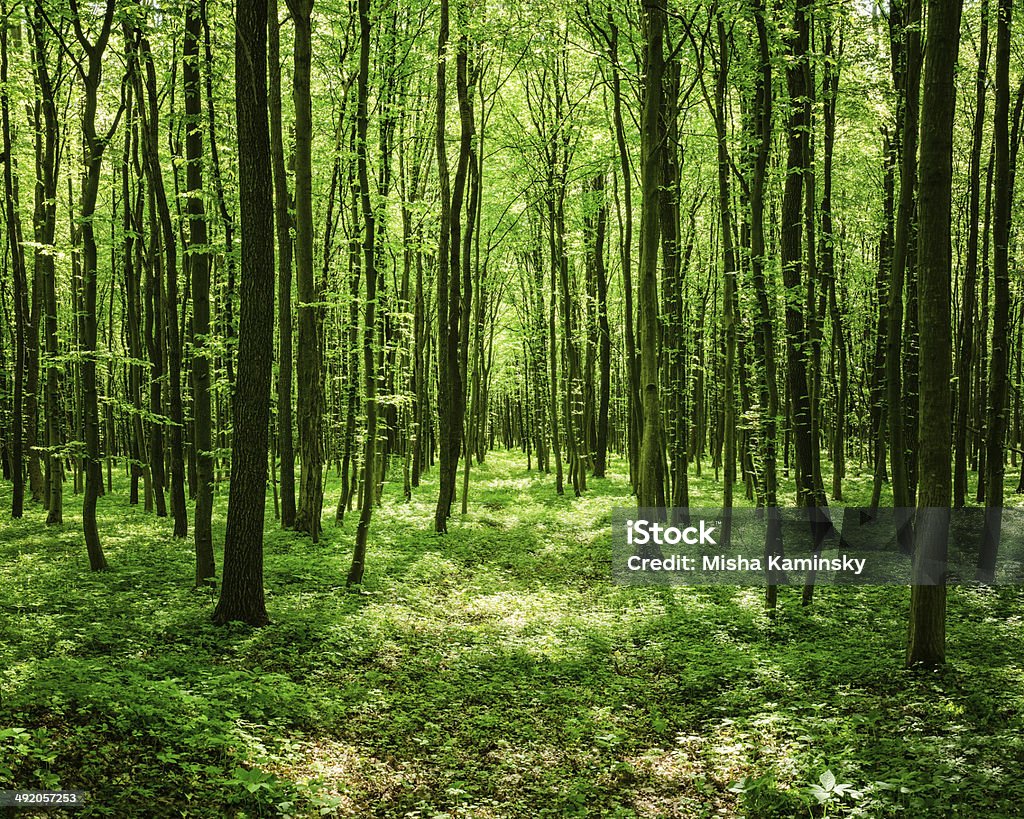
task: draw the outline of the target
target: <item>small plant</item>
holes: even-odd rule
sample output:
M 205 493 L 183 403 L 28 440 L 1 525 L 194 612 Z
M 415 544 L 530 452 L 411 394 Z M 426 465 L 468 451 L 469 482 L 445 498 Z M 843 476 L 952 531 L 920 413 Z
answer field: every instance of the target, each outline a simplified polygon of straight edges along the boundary
M 857 801 L 863 794 L 855 789 L 851 783 L 838 783 L 835 774 L 827 768 L 817 781 L 803 788 L 804 793 L 812 797 L 822 811 L 820 815 L 824 817 L 828 817 L 830 808 L 846 797 Z

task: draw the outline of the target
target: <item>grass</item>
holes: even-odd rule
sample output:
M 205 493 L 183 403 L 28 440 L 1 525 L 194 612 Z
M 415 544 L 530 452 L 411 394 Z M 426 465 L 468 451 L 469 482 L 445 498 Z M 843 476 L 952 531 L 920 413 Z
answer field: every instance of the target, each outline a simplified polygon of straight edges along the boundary
M 30 508 L 24 521 L 0 523 L 0 788 L 63 788 L 89 791 L 78 817 L 570 817 L 1018 817 L 1024 794 L 1018 772 L 1024 762 L 1024 629 L 1021 590 L 950 590 L 948 667 L 930 673 L 902 670 L 909 593 L 903 588 L 820 588 L 811 611 L 800 609 L 797 589 L 782 589 L 780 615 L 773 623 L 763 613 L 760 590 L 739 588 L 625 588 L 610 583 L 610 510 L 630 502 L 624 479 L 593 480 L 585 498 L 555 497 L 552 478 L 526 471 L 517 456 L 494 452 L 473 474 L 469 516 L 456 518 L 445 538 L 429 533 L 436 487 L 430 476 L 408 504 L 392 483 L 374 517 L 365 587 L 357 594 L 344 589 L 356 521 L 327 529 L 321 545 L 275 528 L 269 503 L 265 585 L 272 624 L 261 630 L 212 626 L 213 594 L 191 588 L 194 556 L 190 541 L 174 541 L 169 523 L 126 505 L 125 485 L 100 501 L 100 526 L 111 572 L 89 573 L 75 499 L 68 493 L 65 527 L 47 529 L 41 509 Z M 707 471 L 693 486 L 693 505 L 714 505 L 719 492 Z M 215 541 L 222 542 L 225 493 L 216 506 Z M 338 486 L 328 488 L 329 518 Z M 864 490 L 852 476 L 851 498 Z

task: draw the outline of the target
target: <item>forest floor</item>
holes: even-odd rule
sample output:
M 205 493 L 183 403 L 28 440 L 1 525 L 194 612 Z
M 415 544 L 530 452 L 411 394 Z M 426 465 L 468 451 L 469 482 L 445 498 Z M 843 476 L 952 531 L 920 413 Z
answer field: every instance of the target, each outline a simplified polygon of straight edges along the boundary
M 88 572 L 76 498 L 67 493 L 65 527 L 48 530 L 37 507 L 21 522 L 0 522 L 0 788 L 85 789 L 89 801 L 76 817 L 572 817 L 1021 817 L 1024 807 L 1024 593 L 1019 589 L 950 591 L 947 667 L 930 673 L 903 670 L 909 592 L 900 587 L 820 588 L 810 610 L 800 607 L 799 589 L 783 589 L 775 622 L 762 609 L 763 590 L 738 588 L 626 588 L 609 581 L 610 509 L 630 503 L 624 479 L 593 480 L 585 498 L 555 497 L 552 478 L 524 470 L 521 456 L 498 452 L 473 472 L 469 516 L 455 518 L 446 537 L 429 534 L 437 488 L 431 475 L 407 504 L 393 482 L 374 517 L 365 587 L 359 595 L 345 589 L 356 515 L 339 528 L 328 525 L 321 545 L 275 528 L 269 503 L 265 572 L 270 626 L 259 630 L 211 625 L 215 595 L 192 587 L 192 543 L 173 540 L 170 522 L 126 505 L 125 485 L 100 502 L 100 530 L 112 571 Z M 708 479 L 694 483 L 694 504 L 713 505 L 720 490 Z M 215 540 L 222 543 L 226 490 L 216 507 Z

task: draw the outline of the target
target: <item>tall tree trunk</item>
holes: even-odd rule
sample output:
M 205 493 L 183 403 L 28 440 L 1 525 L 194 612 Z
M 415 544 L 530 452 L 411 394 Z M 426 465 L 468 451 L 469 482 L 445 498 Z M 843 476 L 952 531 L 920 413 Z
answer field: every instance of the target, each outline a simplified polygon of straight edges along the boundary
M 551 264 L 550 271 L 547 311 L 548 324 L 547 329 L 548 387 L 548 410 L 551 432 L 552 450 L 555 462 L 556 482 L 555 481 L 556 494 L 562 495 L 564 491 L 561 443 L 562 439 L 559 420 L 559 409 L 558 405 L 559 389 L 558 364 L 559 359 L 556 326 L 556 316 L 557 294 L 555 265 Z M 548 183 L 550 187 L 554 181 L 549 177 Z
M 640 299 L 641 379 L 643 402 L 643 427 L 638 475 L 638 509 L 657 507 L 664 498 L 664 490 L 659 469 L 661 458 L 661 422 L 658 379 L 659 331 L 657 284 L 658 270 L 658 252 L 660 240 L 659 189 L 661 182 L 661 132 L 660 121 L 663 113 L 664 35 L 667 15 L 664 6 L 652 0 L 644 0 L 644 11 L 647 17 L 646 76 L 644 87 L 644 102 L 641 121 L 643 198 L 642 203 L 642 239 L 640 265 Z
M 86 479 L 83 501 L 83 530 L 91 568 L 95 571 L 105 570 L 108 566 L 100 543 L 96 514 L 97 500 L 102 488 L 102 475 L 99 436 L 99 415 L 96 379 L 97 327 L 97 246 L 93 223 L 97 200 L 104 150 L 117 124 L 118 116 L 109 133 L 101 135 L 96 130 L 99 86 L 102 78 L 103 57 L 112 27 L 115 5 L 114 0 L 107 1 L 95 40 L 90 42 L 81 24 L 77 0 L 71 0 L 75 33 L 86 59 L 78 64 L 84 92 L 82 122 L 85 168 L 80 196 L 82 287 L 82 307 L 78 323 L 81 366 L 82 425 L 84 434 Z
M 298 349 L 296 373 L 298 387 L 296 412 L 298 425 L 301 472 L 294 529 L 309 533 L 315 544 L 319 539 L 323 498 L 323 457 L 322 438 L 323 412 L 323 387 L 319 297 L 315 281 L 313 259 L 312 162 L 312 116 L 310 86 L 311 64 L 311 28 L 312 0 L 289 0 L 295 26 L 293 96 L 295 112 L 295 259 L 298 298 Z
M 612 80 L 613 127 L 618 150 L 619 168 L 623 193 L 620 214 L 621 241 L 620 245 L 624 306 L 624 332 L 627 381 L 626 447 L 628 456 L 630 481 L 636 493 L 638 484 L 640 428 L 642 423 L 642 408 L 640 396 L 640 376 L 634 320 L 632 264 L 633 258 L 633 231 L 632 172 L 627 141 L 623 108 L 622 77 L 623 69 L 619 57 L 619 30 L 614 19 L 614 12 L 609 8 L 607 16 L 607 29 L 602 29 L 595 19 L 593 24 L 601 33 L 607 48 Z
M 792 430 L 796 453 L 797 500 L 800 505 L 812 506 L 816 504 L 813 465 L 810 394 L 808 380 L 806 350 L 807 335 L 803 305 L 807 302 L 802 270 L 802 211 L 804 175 L 809 125 L 805 101 L 808 93 L 804 63 L 808 57 L 810 4 L 805 0 L 799 0 L 792 33 L 788 36 L 789 60 L 787 71 L 787 81 L 789 96 L 789 113 L 787 125 L 787 169 L 782 206 L 781 244 L 783 281 L 787 292 L 785 302 L 787 366 L 787 384 L 793 419 Z
M 144 352 L 140 322 L 143 314 L 142 301 L 141 227 L 144 202 L 144 192 L 141 178 L 137 181 L 135 197 L 132 196 L 131 183 L 134 167 L 133 161 L 138 155 L 137 128 L 127 128 L 121 164 L 123 211 L 123 253 L 128 353 L 133 362 L 129 365 L 128 388 L 132 404 L 131 441 L 130 451 L 132 456 L 130 502 L 138 504 L 138 481 L 143 479 L 144 507 L 147 512 L 153 511 L 153 492 L 144 421 L 145 414 L 142 395 Z M 130 87 L 126 94 L 126 107 L 130 111 L 133 105 L 133 93 Z
M 33 324 L 29 307 L 28 283 L 20 216 L 16 162 L 12 144 L 10 113 L 10 91 L 8 71 L 8 10 L 5 2 L 2 6 L 3 20 L 0 24 L 0 107 L 2 123 L 6 229 L 13 282 L 15 336 L 13 394 L 13 421 L 11 455 L 11 469 L 13 486 L 11 516 L 16 519 L 21 518 L 23 513 L 27 448 L 31 447 L 35 420 L 31 415 L 35 403 L 26 396 L 26 380 L 28 368 L 28 349 L 33 343 L 38 344 L 38 328 Z
M 203 165 L 202 107 L 199 64 L 199 46 L 201 27 L 195 2 L 189 2 L 186 8 L 185 37 L 183 48 L 183 76 L 186 120 L 186 148 L 187 158 L 186 183 L 188 194 L 186 206 L 189 222 L 189 267 L 193 308 L 192 340 L 193 411 L 195 435 L 194 446 L 196 452 L 196 509 L 195 513 L 196 585 L 205 584 L 216 574 L 212 536 L 213 474 L 211 386 L 209 344 L 210 330 L 210 259 L 203 192 Z
M 834 31 L 831 27 L 826 31 L 822 85 L 824 130 L 823 147 L 823 191 L 821 205 L 821 240 L 822 283 L 826 287 L 831 323 L 832 342 L 831 346 L 837 379 L 832 442 L 832 497 L 835 502 L 843 499 L 842 485 L 845 469 L 845 432 L 847 424 L 847 403 L 848 369 L 847 352 L 837 294 L 835 259 L 836 240 L 832 215 L 832 177 L 836 127 L 836 107 L 839 83 L 839 68 L 835 61 Z M 842 37 L 840 33 L 839 56 L 842 56 Z
M 552 305 L 555 301 L 556 279 L 561 312 L 563 359 L 565 366 L 565 396 L 564 413 L 570 477 L 575 496 L 579 497 L 586 488 L 587 441 L 583 421 L 583 379 L 576 333 L 573 291 L 570 285 L 569 262 L 565 246 L 565 200 L 570 158 L 567 129 L 563 124 L 563 112 L 568 104 L 566 83 L 567 59 L 563 51 L 555 55 L 555 68 L 553 83 L 554 108 L 552 112 L 556 126 L 552 129 L 549 149 L 550 169 L 550 199 L 548 203 L 549 240 L 552 275 Z
M 456 55 L 456 84 L 461 126 L 459 155 L 449 201 L 447 156 L 444 144 L 445 134 L 446 74 L 449 25 L 447 0 L 442 0 L 438 53 L 437 118 L 437 147 L 438 167 L 441 178 L 441 238 L 438 249 L 439 264 L 438 287 L 438 380 L 439 388 L 438 413 L 440 424 L 440 483 L 438 503 L 435 512 L 435 532 L 445 533 L 455 495 L 458 461 L 461 450 L 465 409 L 464 368 L 461 351 L 463 314 L 470 309 L 470 294 L 464 280 L 462 210 L 470 164 L 474 132 L 473 113 L 469 92 L 468 41 L 464 32 L 460 37 Z M 472 231 L 472 221 L 467 221 L 466 231 Z
M 225 365 L 229 389 L 226 396 L 230 399 L 235 382 L 235 324 L 234 311 L 236 270 L 234 248 L 234 219 L 228 208 L 227 199 L 220 163 L 215 112 L 213 77 L 215 72 L 211 44 L 210 26 L 207 11 L 207 0 L 200 0 L 200 16 L 203 26 L 206 103 L 210 150 L 211 167 L 218 207 L 224 232 L 224 258 L 227 271 L 224 298 L 224 311 L 223 324 L 226 348 Z
M 292 411 L 293 354 L 292 337 L 292 261 L 293 247 L 291 235 L 294 224 L 290 211 L 291 198 L 289 194 L 284 149 L 282 118 L 280 31 L 277 0 L 270 0 L 268 11 L 269 20 L 268 43 L 271 144 L 275 197 L 275 219 L 278 253 L 278 352 L 277 415 L 280 460 L 281 522 L 282 528 L 291 528 L 296 520 L 295 466 Z
M 685 523 L 689 491 L 687 469 L 686 351 L 684 321 L 684 278 L 693 248 L 696 213 L 704 197 L 694 198 L 689 211 L 688 228 L 684 251 L 680 234 L 679 121 L 679 103 L 681 79 L 681 67 L 679 59 L 672 59 L 666 67 L 665 96 L 665 137 L 662 152 L 662 183 L 660 195 L 660 220 L 663 267 L 662 284 L 663 324 L 662 355 L 665 392 L 663 432 L 667 449 L 666 480 L 666 504 L 674 509 L 672 523 Z
M 37 101 L 34 109 L 36 164 L 34 231 L 36 246 L 34 259 L 36 272 L 41 281 L 45 314 L 44 325 L 45 350 L 47 358 L 45 396 L 46 422 L 46 442 L 49 452 L 46 462 L 47 524 L 61 524 L 63 520 L 63 461 L 59 447 L 63 444 L 61 431 L 60 370 L 57 360 L 59 352 L 56 287 L 56 272 L 52 248 L 55 240 L 58 155 L 60 132 L 55 103 L 55 90 L 50 69 L 49 37 L 42 0 L 33 0 L 31 21 L 34 77 L 37 89 Z M 58 70 L 62 61 L 57 59 Z
M 126 25 L 125 34 L 135 39 L 132 48 L 139 63 L 136 67 L 136 94 L 139 99 L 142 122 L 144 166 L 155 200 L 162 240 L 165 265 L 165 277 L 163 305 L 164 327 L 168 369 L 168 392 L 170 425 L 171 511 L 174 522 L 174 537 L 185 538 L 188 527 L 185 491 L 184 432 L 184 418 L 181 389 L 181 347 L 179 335 L 178 304 L 177 242 L 164 183 L 159 146 L 159 103 L 155 67 L 148 38 L 140 31 L 130 32 Z
M 725 340 L 723 384 L 725 454 L 723 496 L 723 539 L 727 542 L 731 524 L 730 520 L 736 476 L 736 399 L 735 392 L 737 299 L 737 257 L 734 249 L 727 133 L 728 80 L 730 63 L 729 45 L 724 20 L 719 12 L 716 23 L 719 52 L 719 65 L 716 75 L 714 116 L 716 131 L 719 207 L 724 277 L 722 314 Z
M 777 365 L 775 359 L 775 334 L 771 311 L 774 294 L 769 291 L 769 280 L 765 271 L 765 182 L 772 139 L 772 71 L 764 0 L 755 0 L 754 21 L 758 36 L 758 72 L 756 76 L 751 117 L 746 122 L 750 130 L 754 167 L 751 176 L 751 267 L 757 299 L 757 323 L 754 335 L 755 362 L 760 373 L 761 430 L 764 497 L 768 524 L 765 536 L 765 559 L 782 555 L 782 525 L 776 511 L 778 482 L 776 449 L 778 436 L 777 421 L 779 410 Z M 769 575 L 764 601 L 771 616 L 774 616 L 778 592 L 774 577 Z
M 486 419 L 481 417 L 483 365 L 484 352 L 483 345 L 485 326 L 485 295 L 483 291 L 486 263 L 481 266 L 480 253 L 480 220 L 482 216 L 484 141 L 486 113 L 482 81 L 482 72 L 477 71 L 477 82 L 480 98 L 480 122 L 478 145 L 472 156 L 471 215 L 470 220 L 473 224 L 472 234 L 465 236 L 464 247 L 468 250 L 470 243 L 475 244 L 475 258 L 472 263 L 472 290 L 476 297 L 472 306 L 472 311 L 467 311 L 467 323 L 463 326 L 469 331 L 469 315 L 472 315 L 472 340 L 465 346 L 472 354 L 472 371 L 470 379 L 470 404 L 463 449 L 464 463 L 461 511 L 463 515 L 467 514 L 471 464 L 474 454 L 479 453 L 478 443 L 481 427 L 486 427 Z M 465 252 L 463 258 L 468 272 L 470 268 L 469 253 Z
M 449 0 L 441 0 L 437 58 L 435 147 L 438 168 L 440 213 L 437 259 L 437 281 L 438 303 L 437 309 L 438 383 L 437 407 L 439 424 L 441 468 L 439 497 L 435 513 L 435 532 L 447 532 L 447 522 L 451 501 L 451 487 L 446 486 L 446 474 L 450 457 L 450 439 L 455 433 L 452 421 L 452 379 L 458 376 L 452 373 L 451 358 L 448 353 L 452 331 L 450 325 L 449 306 L 452 250 L 450 246 L 451 241 L 452 205 L 446 142 L 447 75 L 449 34 Z
M 592 188 L 598 198 L 594 232 L 594 274 L 596 279 L 597 313 L 599 340 L 598 368 L 600 381 L 596 427 L 596 446 L 593 475 L 600 478 L 605 476 L 607 460 L 609 412 L 611 389 L 611 333 L 608 312 L 607 276 L 604 251 L 607 223 L 607 201 L 605 193 L 605 180 L 603 172 L 594 177 Z
M 377 326 L 376 304 L 379 281 L 375 246 L 376 238 L 375 216 L 369 186 L 367 157 L 369 61 L 371 41 L 370 0 L 358 0 L 360 35 L 360 51 L 358 76 L 356 126 L 356 150 L 361 210 L 363 221 L 363 264 L 366 282 L 363 359 L 366 411 L 366 426 L 361 503 L 352 563 L 347 578 L 348 586 L 361 584 L 365 568 L 366 549 L 374 501 L 378 415 L 377 400 L 378 369 L 376 364 Z
M 356 163 L 350 162 L 348 171 L 349 207 L 351 223 L 348 245 L 348 264 L 349 310 L 346 331 L 346 412 L 343 445 L 342 472 L 342 488 L 335 514 L 335 521 L 341 524 L 355 494 L 354 470 L 350 469 L 354 460 L 355 427 L 359 400 L 359 350 L 358 337 L 362 234 L 359 186 Z M 350 140 L 350 154 L 354 157 L 357 153 L 357 123 L 353 123 Z
M 960 40 L 961 0 L 933 0 L 929 8 L 928 50 L 925 64 L 921 132 L 921 170 L 919 216 L 919 326 L 929 330 L 921 338 L 920 419 L 918 447 L 919 481 L 917 532 L 914 557 L 914 583 L 911 592 L 907 664 L 937 664 L 945 660 L 945 572 L 951 492 L 951 379 L 952 375 L 950 313 L 952 299 L 950 249 L 952 163 L 955 102 L 954 75 Z
M 239 193 L 242 235 L 242 271 L 237 382 L 233 405 L 234 427 L 222 587 L 213 621 L 223 624 L 236 619 L 257 627 L 268 623 L 263 590 L 263 537 L 266 491 L 271 370 L 273 351 L 273 300 L 266 297 L 275 287 L 273 200 L 267 100 L 267 0 L 256 0 L 238 5 L 235 38 L 235 72 L 239 159 Z
M 988 393 L 988 364 L 989 350 L 988 345 L 990 310 L 991 253 L 993 190 L 995 145 L 993 140 L 986 169 L 986 178 L 981 257 L 982 275 L 977 337 L 974 365 L 975 370 L 973 392 L 976 399 L 972 405 L 974 439 L 973 446 L 977 472 L 976 503 L 984 503 L 987 470 L 986 465 L 987 447 L 985 443 L 987 431 L 986 397 Z
M 989 0 L 982 0 L 980 42 L 975 87 L 975 108 L 969 166 L 969 200 L 967 222 L 967 242 L 956 376 L 956 390 L 957 408 L 955 422 L 953 503 L 955 508 L 962 508 L 966 503 L 968 484 L 968 427 L 971 399 L 971 371 L 975 343 L 974 312 L 977 299 L 978 231 L 981 187 L 980 159 L 984 134 L 984 124 L 987 89 L 987 66 L 989 47 Z
M 1012 0 L 999 0 L 996 49 L 994 126 L 995 194 L 993 213 L 994 262 L 993 267 L 993 319 L 989 382 L 985 492 L 986 519 L 977 573 L 979 581 L 993 583 L 1000 535 L 1004 487 L 1009 382 L 1010 304 L 1009 250 L 1013 185 L 1010 167 L 1009 101 L 1009 66 L 1010 60 Z
M 897 11 L 898 0 L 893 0 L 890 25 L 901 25 L 903 30 L 893 34 L 893 42 L 900 42 L 895 50 L 903 54 L 903 63 L 897 71 L 897 90 L 902 106 L 902 121 L 898 139 L 901 163 L 899 200 L 896 217 L 892 277 L 889 289 L 888 332 L 886 360 L 886 376 L 891 478 L 894 507 L 906 510 L 912 503 L 907 468 L 908 452 L 904 435 L 904 417 L 901 411 L 904 401 L 901 366 L 903 358 L 904 307 L 903 298 L 909 255 L 914 252 L 911 239 L 917 181 L 918 125 L 919 93 L 922 56 L 922 23 L 921 0 L 909 0 Z M 902 519 L 898 522 L 901 548 L 909 552 L 910 524 Z
M 164 425 L 160 419 L 163 415 L 162 384 L 164 380 L 164 317 L 161 305 L 163 288 L 162 281 L 162 268 L 158 257 L 159 233 L 155 226 L 156 221 L 154 195 L 150 185 L 146 191 L 146 203 L 151 236 L 143 260 L 141 240 L 138 262 L 146 271 L 146 283 L 144 300 L 145 312 L 144 334 L 150 363 L 149 398 L 149 410 L 153 419 L 150 424 L 149 447 L 149 458 L 157 517 L 167 517 L 165 492 L 166 480 L 164 433 Z M 144 174 L 137 156 L 134 156 L 141 188 Z M 137 140 L 133 150 L 138 151 Z
M 892 250 L 894 227 L 894 206 L 896 153 L 887 130 L 883 130 L 883 153 L 884 159 L 883 182 L 883 224 L 878 245 L 878 262 L 876 280 L 877 317 L 876 322 L 874 358 L 871 379 L 870 394 L 873 454 L 873 487 L 870 507 L 877 510 L 881 499 L 882 485 L 886 478 L 886 433 L 888 426 L 888 413 L 886 379 L 886 359 L 889 331 L 889 289 L 891 282 Z

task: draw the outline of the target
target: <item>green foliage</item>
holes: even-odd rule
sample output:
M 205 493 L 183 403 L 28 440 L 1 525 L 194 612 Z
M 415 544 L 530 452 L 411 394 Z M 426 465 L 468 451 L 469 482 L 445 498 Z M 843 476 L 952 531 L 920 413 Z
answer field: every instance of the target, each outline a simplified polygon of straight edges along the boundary
M 0 553 L 0 788 L 79 787 L 91 795 L 78 817 L 436 816 L 457 817 L 873 817 L 1015 817 L 1024 792 L 1016 773 L 1024 759 L 1021 591 L 950 590 L 949 669 L 909 673 L 901 668 L 908 594 L 900 588 L 820 588 L 812 612 L 801 609 L 798 590 L 782 590 L 778 620 L 764 616 L 760 590 L 721 588 L 623 588 L 608 581 L 609 508 L 629 501 L 623 479 L 597 480 L 586 498 L 554 497 L 549 478 L 523 471 L 518 457 L 497 452 L 474 472 L 469 516 L 454 519 L 450 534 L 439 539 L 426 531 L 437 484 L 429 479 L 407 505 L 390 482 L 374 533 L 363 594 L 347 593 L 344 582 L 355 527 L 327 527 L 320 545 L 276 528 L 268 513 L 266 584 L 272 624 L 262 629 L 213 627 L 210 589 L 192 589 L 192 551 L 170 537 L 170 523 L 124 505 L 124 484 L 99 502 L 111 572 L 89 574 L 71 499 L 64 529 L 45 529 L 40 509 L 4 526 Z M 222 542 L 225 494 L 220 494 L 214 519 L 215 542 Z M 694 497 L 711 491 L 694 479 Z

